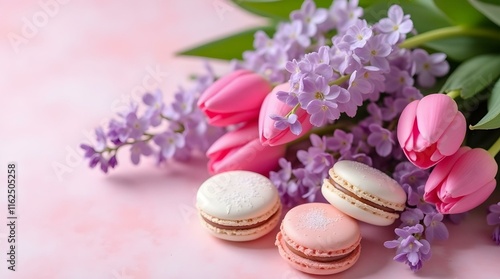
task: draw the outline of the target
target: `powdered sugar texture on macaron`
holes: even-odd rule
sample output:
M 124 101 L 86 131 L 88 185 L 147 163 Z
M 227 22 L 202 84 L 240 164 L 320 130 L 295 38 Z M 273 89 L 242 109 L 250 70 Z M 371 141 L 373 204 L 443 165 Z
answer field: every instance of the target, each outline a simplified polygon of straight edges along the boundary
M 327 230 L 328 226 L 333 223 L 338 221 L 343 217 L 340 215 L 332 216 L 328 216 L 323 208 L 310 208 L 304 215 L 300 216 L 300 221 L 299 225 L 311 230 L 319 230 L 323 231 Z
M 245 171 L 232 171 L 213 176 L 201 185 L 197 198 L 197 203 L 199 208 L 209 214 L 221 218 L 224 216 L 228 219 L 250 217 L 255 217 L 255 211 L 264 213 L 270 209 L 278 198 L 276 189 L 272 183 L 265 177 L 259 174 Z M 251 216 L 249 211 L 252 211 Z
M 360 235 L 359 228 L 355 220 L 344 214 L 330 204 L 320 203 L 308 203 L 293 208 L 287 213 L 283 220 L 281 229 L 287 242 L 291 244 L 299 250 L 305 249 L 303 253 L 310 254 L 334 252 L 345 249 L 353 249 L 359 243 Z

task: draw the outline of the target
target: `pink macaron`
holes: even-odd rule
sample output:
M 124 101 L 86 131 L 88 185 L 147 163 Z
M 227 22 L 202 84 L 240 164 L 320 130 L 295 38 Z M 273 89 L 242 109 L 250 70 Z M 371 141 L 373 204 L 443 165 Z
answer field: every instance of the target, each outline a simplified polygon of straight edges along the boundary
M 280 254 L 290 265 L 296 269 L 306 273 L 320 275 L 327 275 L 341 272 L 349 268 L 356 263 L 360 254 L 360 244 L 361 238 L 359 226 L 356 221 L 329 204 L 319 203 L 308 203 L 292 208 L 286 215 L 281 224 L 281 230 L 277 235 L 275 244 L 278 248 Z

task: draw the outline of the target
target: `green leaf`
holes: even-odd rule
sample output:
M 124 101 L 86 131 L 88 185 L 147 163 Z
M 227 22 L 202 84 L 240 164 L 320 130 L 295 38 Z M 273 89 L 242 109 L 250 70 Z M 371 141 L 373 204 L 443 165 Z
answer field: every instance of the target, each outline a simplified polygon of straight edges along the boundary
M 492 91 L 492 93 L 488 101 L 488 113 L 476 124 L 470 127 L 471 130 L 478 129 L 483 129 L 481 130 L 490 129 L 495 129 L 500 128 L 500 79 L 498 79 Z
M 253 48 L 254 35 L 256 31 L 261 30 L 271 36 L 275 31 L 275 27 L 269 26 L 264 27 L 259 27 L 246 30 L 245 31 L 212 41 L 199 46 L 178 52 L 177 55 L 194 56 L 212 58 L 225 60 L 238 59 L 242 59 L 243 52 Z
M 264 17 L 282 20 L 288 20 L 291 12 L 295 10 L 299 10 L 304 1 L 305 0 L 231 0 L 234 4 L 253 14 Z M 332 0 L 315 0 L 316 6 L 328 8 L 332 4 Z
M 288 20 L 291 12 L 295 10 L 299 10 L 304 1 L 305 0 L 231 0 L 234 4 L 247 11 L 256 15 L 272 19 L 283 20 Z M 325 8 L 329 8 L 332 4 L 333 0 L 314 0 L 317 7 Z M 359 0 L 359 6 L 364 8 L 372 5 L 378 2 L 382 2 L 382 0 Z
M 500 41 L 495 41 L 484 38 L 473 37 L 467 36 L 462 37 L 450 38 L 426 43 L 425 46 L 430 48 L 436 51 L 442 52 L 446 54 L 448 58 L 457 61 L 463 61 L 478 55 L 497 52 L 500 47 Z
M 440 92 L 448 92 L 454 90 L 460 90 L 462 98 L 467 99 L 472 97 L 485 88 L 500 76 L 500 55 L 481 55 L 468 60 L 462 63 L 449 77 Z
M 469 0 L 469 3 L 473 6 L 480 12 L 488 18 L 499 26 L 500 26 L 500 1 L 490 1 L 494 3 L 485 3 L 484 1 L 474 0 Z
M 435 5 L 442 11 L 445 13 L 448 18 L 452 20 L 455 24 L 469 26 L 477 26 L 489 20 L 485 16 L 478 11 L 466 0 L 456 0 L 452 1 L 446 0 L 434 0 Z
M 402 0 L 397 4 L 401 6 L 405 14 L 410 14 L 412 20 L 414 24 L 415 29 L 420 33 L 443 27 L 451 26 L 451 23 L 445 14 L 437 8 L 433 1 L 429 0 Z M 364 10 L 364 17 L 368 22 L 373 23 L 382 18 L 387 17 L 387 12 L 391 5 L 392 7 L 391 1 L 378 1 Z

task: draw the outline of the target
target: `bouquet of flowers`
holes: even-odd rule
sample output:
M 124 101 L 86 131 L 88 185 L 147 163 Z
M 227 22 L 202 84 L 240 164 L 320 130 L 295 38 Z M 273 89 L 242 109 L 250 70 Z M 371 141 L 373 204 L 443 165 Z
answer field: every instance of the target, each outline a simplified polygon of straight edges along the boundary
M 96 128 L 96 141 L 93 145 L 81 144 L 92 168 L 98 165 L 104 173 L 118 165 L 116 153 L 127 145 L 132 163 L 138 164 L 142 156 L 152 156 L 159 163 L 175 160 L 185 161 L 201 152 L 208 157 L 208 169 L 212 174 L 239 169 L 254 171 L 268 176 L 277 188 L 284 204 L 290 207 L 303 203 L 324 200 L 318 191 L 330 168 L 339 160 L 355 160 L 374 167 L 392 176 L 407 192 L 407 208 L 400 216 L 401 226 L 395 230 L 395 240 L 385 242 L 386 248 L 396 248 L 395 260 L 406 263 L 413 270 L 419 270 L 431 254 L 430 243 L 448 238 L 448 230 L 443 222 L 445 218 L 458 223 L 464 213 L 480 205 L 493 193 L 496 183 L 497 163 L 494 158 L 500 149 L 500 17 L 500 4 L 477 0 L 441 1 L 403 1 L 398 5 L 389 5 L 384 1 L 342 0 L 328 1 L 272 1 L 234 0 L 234 4 L 248 11 L 269 19 L 269 25 L 230 36 L 181 52 L 180 54 L 230 60 L 231 72 L 219 78 L 207 64 L 205 74 L 195 76 L 193 87 L 176 91 L 172 104 L 163 103 L 161 91 L 145 93 L 140 104 L 133 103 L 104 128 Z M 486 221 L 495 228 L 491 237 L 500 246 L 500 203 L 490 206 Z

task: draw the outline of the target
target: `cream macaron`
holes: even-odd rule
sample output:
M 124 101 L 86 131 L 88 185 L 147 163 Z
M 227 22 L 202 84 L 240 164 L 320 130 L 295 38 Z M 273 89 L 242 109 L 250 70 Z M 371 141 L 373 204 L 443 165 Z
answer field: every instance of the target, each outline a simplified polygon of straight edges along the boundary
M 361 221 L 375 225 L 382 226 L 386 226 L 391 224 L 399 217 L 399 213 L 404 210 L 406 201 L 406 194 L 400 185 L 394 180 L 387 175 L 380 171 L 367 165 L 354 161 L 343 160 L 338 162 L 330 169 L 328 178 L 324 180 L 322 187 L 322 193 L 326 200 L 338 209 L 350 216 Z
M 276 188 L 268 178 L 257 173 L 246 171 L 229 171 L 212 176 L 201 185 L 197 193 L 197 199 L 196 203 L 200 216 L 200 220 L 203 226 L 214 236 L 223 239 L 231 241 L 247 241 L 256 239 L 263 236 L 273 230 L 279 222 L 281 215 L 282 208 L 278 193 Z

